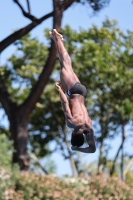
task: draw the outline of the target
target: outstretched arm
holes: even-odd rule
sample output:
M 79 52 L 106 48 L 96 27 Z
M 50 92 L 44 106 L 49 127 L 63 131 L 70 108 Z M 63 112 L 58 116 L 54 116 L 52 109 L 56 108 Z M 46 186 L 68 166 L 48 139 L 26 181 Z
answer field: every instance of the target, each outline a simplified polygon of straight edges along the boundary
M 56 82 L 55 85 L 57 90 L 59 91 L 61 103 L 64 111 L 65 116 L 67 120 L 70 119 L 72 119 L 72 115 L 70 110 L 68 101 L 66 96 L 62 90 L 58 82 Z
M 85 134 L 86 140 L 89 146 L 90 147 L 85 148 L 81 148 L 76 146 L 72 146 L 71 149 L 74 150 L 79 151 L 85 153 L 94 153 L 96 150 L 95 141 L 94 137 L 93 132 L 91 133 Z

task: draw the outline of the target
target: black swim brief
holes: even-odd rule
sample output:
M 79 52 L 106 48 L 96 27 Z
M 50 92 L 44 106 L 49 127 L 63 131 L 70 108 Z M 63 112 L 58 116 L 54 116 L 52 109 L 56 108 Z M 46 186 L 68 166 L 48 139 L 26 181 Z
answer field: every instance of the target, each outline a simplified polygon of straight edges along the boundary
M 70 96 L 72 94 L 79 94 L 85 97 L 86 99 L 87 95 L 87 90 L 85 86 L 78 82 L 71 88 L 71 89 L 66 91 L 67 95 Z

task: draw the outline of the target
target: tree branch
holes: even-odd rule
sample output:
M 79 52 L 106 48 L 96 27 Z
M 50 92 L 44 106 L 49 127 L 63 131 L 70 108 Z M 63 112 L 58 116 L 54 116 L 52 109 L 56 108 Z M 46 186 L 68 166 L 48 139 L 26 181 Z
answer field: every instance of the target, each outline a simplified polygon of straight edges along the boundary
M 45 174 L 48 174 L 47 170 L 40 164 L 39 160 L 36 156 L 35 154 L 31 153 L 29 153 L 30 158 L 34 160 L 36 164 L 40 167 Z
M 25 0 L 27 1 L 27 6 L 29 14 L 30 12 L 30 5 L 29 0 Z
M 121 144 L 119 148 L 113 161 L 113 162 L 110 172 L 111 177 L 112 176 L 114 172 L 115 168 L 115 164 L 118 157 L 120 151 L 123 146 L 124 142 L 126 137 L 123 137 Z
M 10 45 L 14 42 L 22 37 L 28 33 L 37 26 L 42 23 L 42 22 L 50 17 L 52 17 L 54 14 L 54 12 L 50 12 L 49 14 L 45 15 L 37 20 L 38 21 L 34 21 L 28 25 L 22 28 L 17 31 L 16 31 L 12 34 L 7 37 L 0 42 L 0 53 Z M 76 2 L 76 0 L 67 0 L 64 4 L 64 10 L 65 10 L 74 2 Z
M 48 18 L 53 16 L 53 12 L 52 12 L 48 14 L 39 19 L 38 22 L 33 22 L 21 29 L 20 29 L 12 34 L 10 35 L 1 42 L 0 43 L 0 53 L 7 47 L 14 42 L 22 37 L 28 33 L 34 28 L 38 25 L 42 23 L 44 20 L 48 19 Z
M 14 0 L 14 1 L 20 8 L 24 16 L 29 19 L 33 21 L 37 22 L 38 20 L 35 16 L 31 15 L 30 12 L 27 13 L 22 6 L 18 1 L 19 0 Z M 27 1 L 29 11 L 30 9 L 29 8 L 29 4 L 28 0 Z

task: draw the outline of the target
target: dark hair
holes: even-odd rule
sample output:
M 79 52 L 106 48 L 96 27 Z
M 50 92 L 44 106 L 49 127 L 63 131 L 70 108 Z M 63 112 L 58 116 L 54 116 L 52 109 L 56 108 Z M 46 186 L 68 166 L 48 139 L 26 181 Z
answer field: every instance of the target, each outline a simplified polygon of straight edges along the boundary
M 78 134 L 72 134 L 71 138 L 71 142 L 72 146 L 78 146 L 79 147 L 83 145 L 84 143 L 84 137 L 82 133 Z

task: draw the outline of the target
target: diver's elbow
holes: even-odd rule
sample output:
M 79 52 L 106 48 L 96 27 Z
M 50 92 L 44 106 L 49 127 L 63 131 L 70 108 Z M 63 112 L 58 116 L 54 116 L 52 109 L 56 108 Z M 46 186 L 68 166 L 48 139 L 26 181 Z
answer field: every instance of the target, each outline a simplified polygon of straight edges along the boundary
M 92 149 L 91 153 L 95 153 L 96 151 L 96 147 L 94 147 L 96 146 L 92 147 Z

